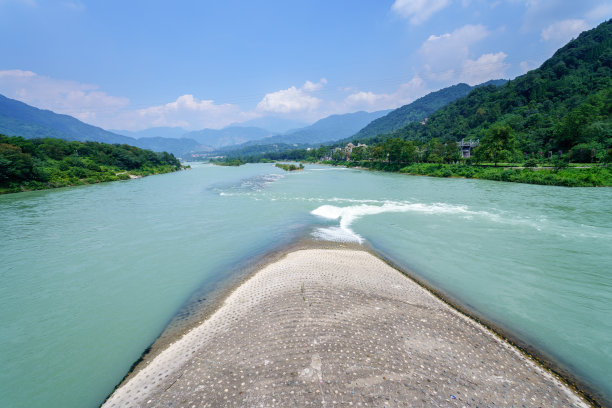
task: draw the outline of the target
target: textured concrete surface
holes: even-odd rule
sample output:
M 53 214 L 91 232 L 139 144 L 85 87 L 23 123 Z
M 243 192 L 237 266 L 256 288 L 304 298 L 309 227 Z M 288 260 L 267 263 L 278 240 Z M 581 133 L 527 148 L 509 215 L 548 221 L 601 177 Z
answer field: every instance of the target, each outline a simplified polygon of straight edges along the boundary
M 396 270 L 365 251 L 309 249 L 289 253 L 285 258 L 262 269 L 235 290 L 211 317 L 160 353 L 111 396 L 103 407 L 204 407 L 333 406 L 538 407 L 588 406 L 571 390 L 512 347 L 481 326 L 452 309 Z

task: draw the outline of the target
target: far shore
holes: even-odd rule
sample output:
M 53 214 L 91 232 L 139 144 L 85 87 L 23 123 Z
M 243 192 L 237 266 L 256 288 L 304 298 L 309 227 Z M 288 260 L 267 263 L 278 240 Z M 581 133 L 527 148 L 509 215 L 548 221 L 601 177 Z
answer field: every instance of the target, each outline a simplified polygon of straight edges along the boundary
M 261 260 L 245 280 L 226 293 L 203 319 L 183 333 L 177 333 L 143 360 L 106 401 L 103 407 L 136 406 L 223 406 L 228 405 L 263 406 L 331 406 L 337 405 L 370 406 L 491 406 L 589 406 L 591 402 L 570 385 L 489 329 L 450 306 L 393 267 L 356 244 L 347 245 L 324 242 L 311 242 L 307 245 L 300 243 Z

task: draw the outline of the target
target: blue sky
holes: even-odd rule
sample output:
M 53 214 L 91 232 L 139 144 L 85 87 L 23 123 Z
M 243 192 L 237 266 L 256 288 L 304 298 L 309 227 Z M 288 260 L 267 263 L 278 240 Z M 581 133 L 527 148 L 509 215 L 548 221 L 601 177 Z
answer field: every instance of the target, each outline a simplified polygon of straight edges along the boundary
M 189 130 L 220 127 L 257 118 L 277 116 L 309 123 L 331 114 L 396 108 L 432 91 L 460 82 L 474 84 L 497 78 L 512 78 L 538 66 L 570 39 L 612 17 L 612 0 L 392 0 L 350 1 L 346 0 L 260 1 L 86 1 L 0 0 L 0 93 L 35 106 L 67 114 L 108 129 L 138 130 L 158 126 L 179 126 Z

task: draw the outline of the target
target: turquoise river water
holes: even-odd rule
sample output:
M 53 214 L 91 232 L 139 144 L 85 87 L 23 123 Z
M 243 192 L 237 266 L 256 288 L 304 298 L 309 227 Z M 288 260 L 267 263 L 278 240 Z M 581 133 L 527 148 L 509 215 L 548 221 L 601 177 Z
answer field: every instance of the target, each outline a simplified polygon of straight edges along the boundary
M 309 165 L 305 171 L 287 173 L 268 164 L 231 167 L 196 165 L 192 170 L 128 181 L 57 190 L 0 195 L 0 407 L 96 407 L 104 400 L 147 346 L 151 344 L 194 291 L 203 290 L 232 273 L 237 265 L 305 234 L 320 239 L 364 242 L 482 317 L 499 326 L 554 360 L 591 386 L 605 402 L 612 399 L 612 189 L 546 187 L 476 180 L 428 178 Z

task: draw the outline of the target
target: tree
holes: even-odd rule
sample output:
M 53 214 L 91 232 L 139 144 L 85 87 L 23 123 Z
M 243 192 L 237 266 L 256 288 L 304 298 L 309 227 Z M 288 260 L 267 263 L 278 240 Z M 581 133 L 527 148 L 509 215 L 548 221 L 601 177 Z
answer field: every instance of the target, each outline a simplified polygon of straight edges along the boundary
M 329 149 L 328 147 L 321 145 L 316 151 L 316 155 L 318 159 L 320 159 L 324 158 L 328 155 Z
M 367 158 L 367 148 L 363 146 L 359 146 L 354 148 L 353 149 L 350 158 L 354 161 L 359 161 L 366 160 Z
M 23 153 L 20 147 L 4 143 L 0 143 L 0 182 L 3 182 L 15 180 L 26 180 L 33 177 L 34 172 L 34 164 L 31 155 L 26 153 Z
M 413 142 L 409 141 L 405 141 L 401 149 L 400 162 L 405 163 L 412 163 L 416 161 L 418 155 L 416 146 Z
M 398 163 L 402 161 L 402 150 L 405 143 L 402 139 L 398 138 L 391 138 L 393 139 L 388 139 L 383 143 L 383 148 L 387 154 L 388 159 L 390 163 Z
M 374 160 L 377 161 L 386 161 L 387 157 L 387 155 L 385 149 L 383 149 L 382 145 L 378 144 L 380 145 L 373 146 L 370 150 L 371 155 Z
M 480 161 L 489 161 L 494 162 L 495 167 L 501 161 L 511 160 L 517 155 L 516 140 L 512 128 L 506 125 L 494 125 L 486 131 L 484 136 L 480 140 L 479 146 L 475 150 L 475 156 Z
M 337 150 L 332 153 L 332 160 L 337 161 L 341 161 L 346 159 L 346 157 L 345 153 L 341 150 Z

